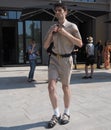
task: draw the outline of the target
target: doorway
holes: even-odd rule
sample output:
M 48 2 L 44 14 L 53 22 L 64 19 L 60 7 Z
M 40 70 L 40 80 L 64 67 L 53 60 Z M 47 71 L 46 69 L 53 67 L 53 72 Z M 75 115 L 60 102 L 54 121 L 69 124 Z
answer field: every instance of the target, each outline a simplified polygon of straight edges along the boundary
M 17 63 L 16 62 L 16 27 L 2 27 L 3 41 L 3 65 L 8 65 Z

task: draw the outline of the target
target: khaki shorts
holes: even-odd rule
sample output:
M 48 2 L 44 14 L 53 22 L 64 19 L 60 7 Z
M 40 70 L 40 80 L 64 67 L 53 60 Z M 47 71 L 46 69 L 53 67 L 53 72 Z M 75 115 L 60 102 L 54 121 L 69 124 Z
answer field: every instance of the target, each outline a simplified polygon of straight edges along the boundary
M 49 81 L 53 79 L 56 80 L 59 78 L 61 79 L 59 80 L 63 83 L 61 84 L 68 85 L 69 85 L 71 77 L 72 68 L 73 64 L 73 60 L 72 56 L 64 58 L 60 57 L 58 57 L 51 55 L 50 60 L 49 68 L 48 71 L 48 75 Z

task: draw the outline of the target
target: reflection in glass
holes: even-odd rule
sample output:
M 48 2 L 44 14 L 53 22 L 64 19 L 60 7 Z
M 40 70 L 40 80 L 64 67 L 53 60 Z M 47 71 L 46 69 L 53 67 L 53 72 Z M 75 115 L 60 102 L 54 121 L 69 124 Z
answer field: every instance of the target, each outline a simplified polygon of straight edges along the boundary
M 0 18 L 3 19 L 19 19 L 21 14 L 21 11 L 0 11 Z
M 24 61 L 23 56 L 24 58 L 23 53 L 23 23 L 22 22 L 18 22 L 18 41 L 19 55 L 19 63 L 24 63 Z
M 26 39 L 25 38 L 26 42 L 26 49 L 27 49 L 29 42 L 31 38 L 34 38 L 37 44 L 38 49 L 40 54 L 40 56 L 37 57 L 38 64 L 39 63 L 41 63 L 41 47 L 42 45 L 41 44 L 40 31 L 40 21 L 26 21 L 25 23 L 26 33 L 25 31 L 26 37 L 25 35 Z

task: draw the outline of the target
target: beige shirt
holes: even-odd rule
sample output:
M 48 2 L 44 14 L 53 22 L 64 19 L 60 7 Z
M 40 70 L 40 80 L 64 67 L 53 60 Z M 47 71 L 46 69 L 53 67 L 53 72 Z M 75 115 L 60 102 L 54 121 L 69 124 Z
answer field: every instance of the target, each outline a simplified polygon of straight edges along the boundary
M 76 43 L 71 43 L 71 41 L 68 41 L 70 40 L 66 37 L 57 32 L 58 33 L 54 33 L 53 38 L 53 40 L 54 46 L 52 50 L 53 50 L 53 52 L 60 54 L 68 54 L 72 52 L 74 47 L 74 44 Z M 61 25 L 65 28 L 64 29 L 77 38 L 81 39 L 81 36 L 79 31 L 77 25 L 66 20 L 65 21 L 63 25 Z

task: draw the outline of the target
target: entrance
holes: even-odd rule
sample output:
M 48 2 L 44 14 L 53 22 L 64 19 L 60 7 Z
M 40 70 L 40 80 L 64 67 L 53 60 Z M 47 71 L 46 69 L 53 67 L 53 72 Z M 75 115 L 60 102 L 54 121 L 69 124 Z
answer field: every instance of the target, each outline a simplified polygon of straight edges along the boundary
M 16 62 L 16 28 L 14 27 L 2 27 L 3 41 L 3 65 L 8 65 L 17 63 Z

